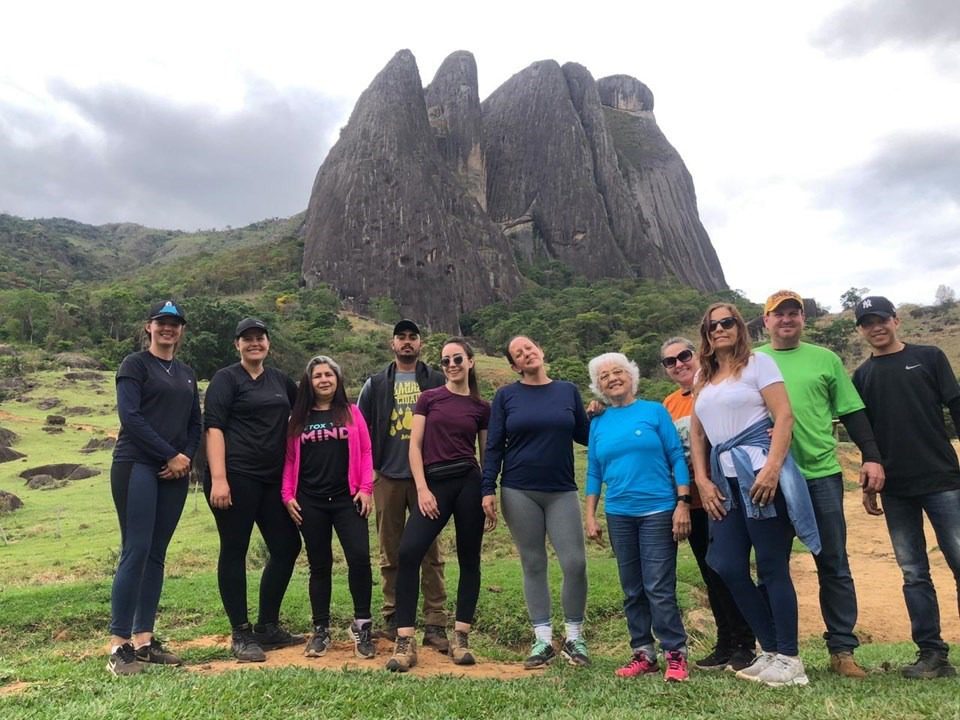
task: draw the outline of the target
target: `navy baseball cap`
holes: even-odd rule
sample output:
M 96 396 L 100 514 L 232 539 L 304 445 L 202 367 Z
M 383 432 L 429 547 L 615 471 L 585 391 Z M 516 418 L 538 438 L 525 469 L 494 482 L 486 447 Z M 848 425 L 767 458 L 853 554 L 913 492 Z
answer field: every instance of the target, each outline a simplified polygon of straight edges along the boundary
M 860 300 L 855 307 L 855 314 L 856 324 L 860 325 L 863 318 L 869 315 L 876 315 L 884 319 L 888 319 L 892 317 L 896 317 L 896 310 L 892 302 L 885 297 L 881 296 L 870 296 Z
M 176 318 L 182 325 L 187 323 L 185 316 L 181 308 L 173 300 L 165 300 L 153 304 L 150 309 L 148 317 L 150 321 L 166 318 Z

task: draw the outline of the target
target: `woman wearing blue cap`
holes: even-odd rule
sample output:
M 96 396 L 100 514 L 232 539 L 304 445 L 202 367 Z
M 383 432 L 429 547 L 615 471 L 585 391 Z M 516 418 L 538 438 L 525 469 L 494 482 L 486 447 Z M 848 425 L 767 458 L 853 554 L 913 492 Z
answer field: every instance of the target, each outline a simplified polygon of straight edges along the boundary
M 111 594 L 111 654 L 106 668 L 116 676 L 136 674 L 148 663 L 179 665 L 181 660 L 162 646 L 152 633 L 162 588 L 165 553 L 180 518 L 186 496 L 192 459 L 200 443 L 201 421 L 196 376 L 191 368 L 175 359 L 186 321 L 180 306 L 169 300 L 152 305 L 144 330 L 149 340 L 148 349 L 126 356 L 116 375 L 118 413 L 121 423 L 111 469 L 111 488 L 121 530 L 121 550 Z
M 280 370 L 263 365 L 271 347 L 266 323 L 256 318 L 243 318 L 235 330 L 235 345 L 241 360 L 215 373 L 205 395 L 205 424 L 208 467 L 203 486 L 215 518 L 220 538 L 218 581 L 221 598 L 232 627 L 232 651 L 238 662 L 264 662 L 264 651 L 305 642 L 304 635 L 290 633 L 279 624 L 280 607 L 301 548 L 300 535 L 281 500 L 280 487 L 284 459 L 287 423 L 297 390 L 295 383 Z M 254 524 L 259 528 L 269 553 L 259 587 L 258 622 L 252 626 L 247 615 L 246 556 Z

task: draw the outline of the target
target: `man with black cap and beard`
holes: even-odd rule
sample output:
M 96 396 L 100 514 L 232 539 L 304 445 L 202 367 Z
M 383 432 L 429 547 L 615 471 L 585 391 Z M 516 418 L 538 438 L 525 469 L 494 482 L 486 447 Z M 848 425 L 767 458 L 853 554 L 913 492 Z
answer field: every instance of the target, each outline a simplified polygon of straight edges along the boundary
M 408 454 L 414 407 L 421 392 L 444 384 L 445 376 L 419 360 L 423 341 L 419 327 L 410 319 L 403 319 L 395 325 L 391 342 L 395 360 L 365 382 L 358 399 L 358 405 L 368 424 L 372 444 L 375 475 L 374 496 L 382 578 L 384 628 L 377 635 L 393 641 L 396 637 L 395 597 L 399 547 L 408 512 L 418 512 L 417 493 L 409 465 Z M 446 594 L 444 580 L 444 566 L 437 542 L 433 543 L 424 559 L 421 568 L 421 585 L 425 630 L 422 644 L 446 653 L 449 647 L 446 631 Z

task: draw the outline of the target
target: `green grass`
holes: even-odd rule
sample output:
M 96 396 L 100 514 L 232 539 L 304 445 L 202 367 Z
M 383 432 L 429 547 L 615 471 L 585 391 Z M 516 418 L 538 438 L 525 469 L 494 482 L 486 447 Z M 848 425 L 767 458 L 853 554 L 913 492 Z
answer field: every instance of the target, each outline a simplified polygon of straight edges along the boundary
M 104 670 L 110 590 L 119 537 L 109 486 L 109 452 L 78 453 L 89 438 L 116 430 L 109 372 L 99 384 L 81 381 L 65 387 L 62 373 L 48 372 L 33 377 L 39 383 L 24 402 L 9 401 L 0 406 L 0 425 L 20 434 L 16 448 L 29 455 L 24 461 L 0 464 L 0 488 L 17 492 L 26 507 L 0 519 L 8 543 L 0 545 L 0 718 L 114 718 L 131 715 L 165 718 L 284 718 L 310 716 L 330 718 L 491 717 L 635 718 L 640 717 L 703 718 L 946 718 L 960 717 L 956 681 L 910 682 L 899 679 L 895 667 L 913 658 L 912 644 L 864 645 L 857 656 L 872 672 L 865 682 L 846 681 L 828 673 L 822 641 L 808 638 L 802 648 L 812 686 L 775 691 L 738 681 L 729 674 L 696 673 L 686 685 L 667 685 L 658 677 L 622 682 L 612 672 L 629 653 L 615 562 L 610 549 L 588 544 L 589 598 L 586 630 L 595 664 L 584 670 L 558 664 L 543 672 L 511 681 L 396 676 L 381 670 L 382 657 L 370 671 L 336 671 L 295 668 L 250 670 L 217 675 L 154 667 L 136 678 L 114 679 Z M 171 547 L 157 628 L 172 644 L 230 631 L 218 595 L 215 570 L 218 542 L 212 517 L 201 495 L 192 492 Z M 520 564 L 503 523 L 484 542 L 483 582 L 473 643 L 484 661 L 519 661 L 531 640 L 522 594 Z M 702 623 L 704 601 L 695 564 L 685 543 L 679 555 L 678 590 L 694 655 L 705 652 L 712 640 L 710 628 Z M 79 462 L 102 469 L 103 474 L 51 491 L 26 489 L 17 474 L 25 468 L 50 462 Z M 94 415 L 69 418 L 66 433 L 51 436 L 40 429 L 47 412 L 35 408 L 36 400 L 60 394 L 70 405 L 96 408 Z M 282 618 L 292 629 L 309 630 L 306 563 L 302 556 L 284 602 Z M 351 607 L 342 556 L 337 548 L 332 608 L 334 627 L 346 627 Z M 255 536 L 248 562 L 248 594 L 252 606 L 264 552 L 262 540 Z M 181 652 L 188 664 L 227 658 L 223 648 L 191 647 Z M 451 598 L 458 579 L 450 528 L 441 537 L 448 558 L 447 581 Z M 559 567 L 550 565 L 559 628 Z M 583 451 L 577 453 L 578 475 L 583 475 Z M 18 682 L 29 684 L 16 692 L 3 692 Z M 374 588 L 374 608 L 380 605 L 379 587 Z

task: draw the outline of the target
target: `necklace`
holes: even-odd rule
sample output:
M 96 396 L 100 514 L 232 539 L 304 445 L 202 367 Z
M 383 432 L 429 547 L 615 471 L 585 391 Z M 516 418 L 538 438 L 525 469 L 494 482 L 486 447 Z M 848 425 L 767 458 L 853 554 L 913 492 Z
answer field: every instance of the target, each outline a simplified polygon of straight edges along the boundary
M 156 361 L 165 372 L 168 376 L 172 376 L 172 371 L 174 366 L 175 360 L 170 360 L 169 365 L 165 365 L 160 359 L 155 356 L 153 356 Z

